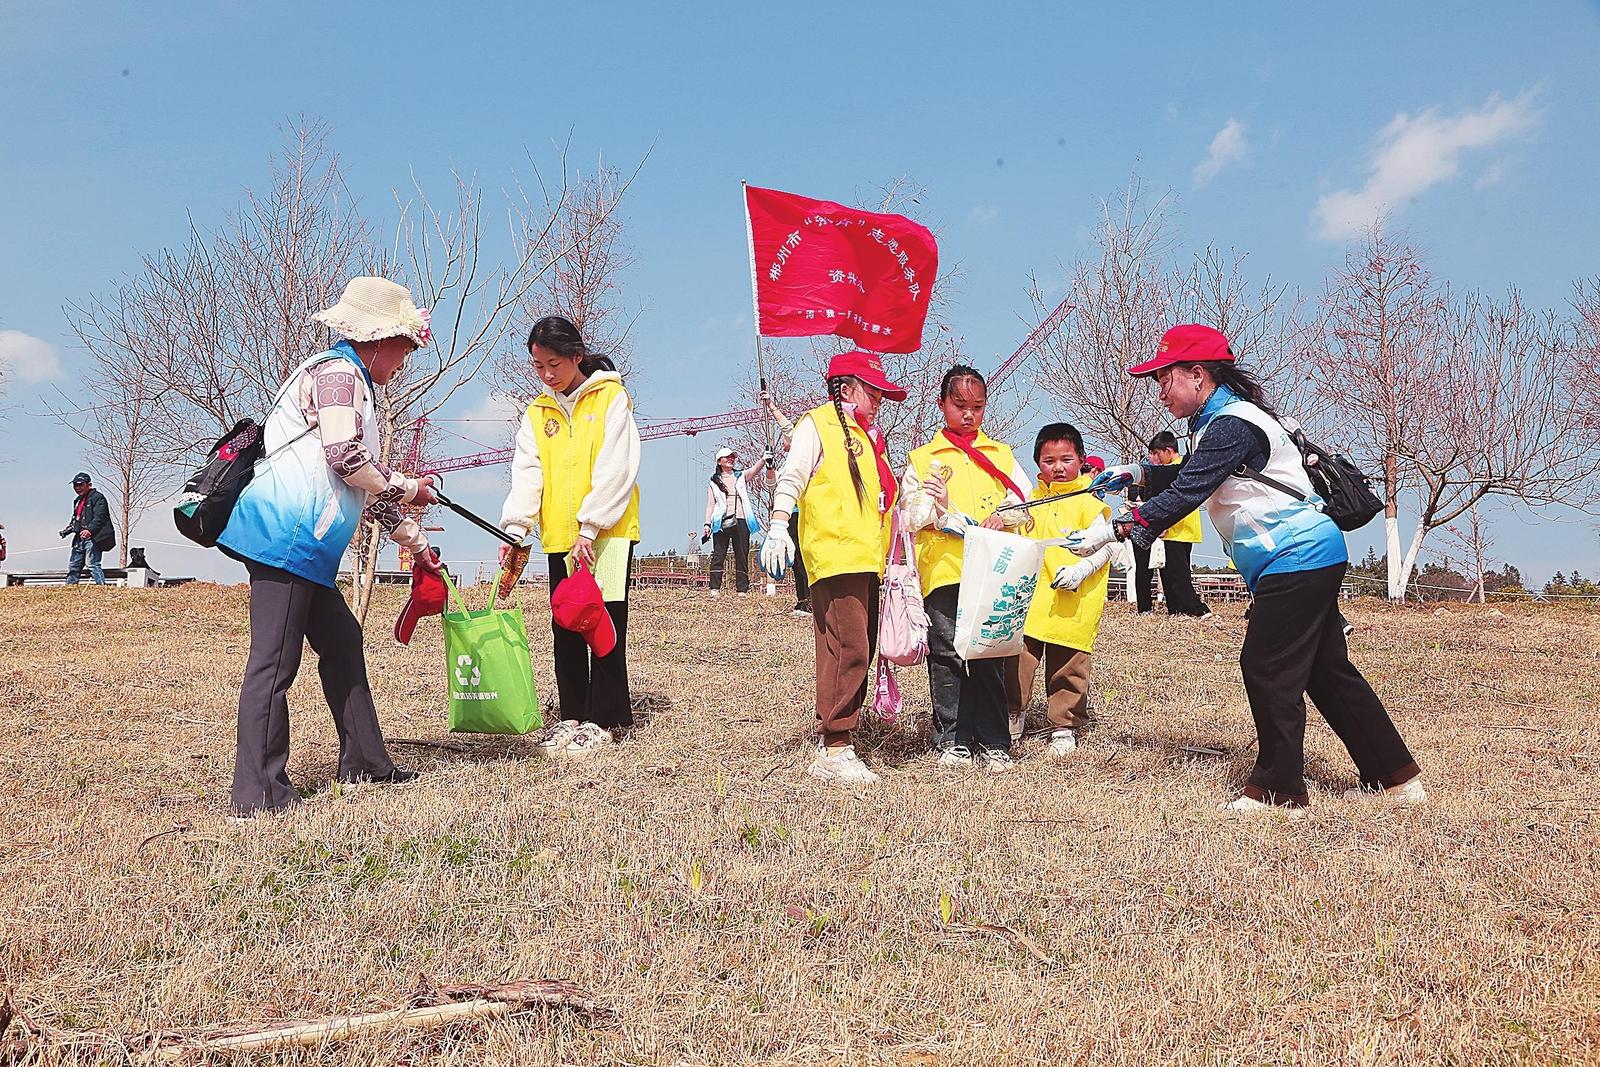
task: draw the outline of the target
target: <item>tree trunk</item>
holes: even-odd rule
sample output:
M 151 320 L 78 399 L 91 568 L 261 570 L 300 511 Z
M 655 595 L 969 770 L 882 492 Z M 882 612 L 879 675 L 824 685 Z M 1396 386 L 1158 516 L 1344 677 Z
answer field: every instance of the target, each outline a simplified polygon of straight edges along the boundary
M 354 569 L 353 596 L 356 601 L 354 612 L 364 629 L 371 606 L 375 584 L 375 575 L 379 553 L 384 543 L 382 532 L 377 522 L 367 522 L 364 527 L 367 532 L 366 542 L 358 557 L 357 565 Z
M 1386 512 L 1385 521 L 1386 543 L 1386 557 L 1388 598 L 1393 602 L 1403 601 L 1405 592 L 1405 581 L 1401 573 L 1400 536 L 1397 516 Z
M 1420 521 L 1404 559 L 1399 578 L 1399 599 L 1403 601 L 1418 557 L 1426 534 L 1426 527 Z

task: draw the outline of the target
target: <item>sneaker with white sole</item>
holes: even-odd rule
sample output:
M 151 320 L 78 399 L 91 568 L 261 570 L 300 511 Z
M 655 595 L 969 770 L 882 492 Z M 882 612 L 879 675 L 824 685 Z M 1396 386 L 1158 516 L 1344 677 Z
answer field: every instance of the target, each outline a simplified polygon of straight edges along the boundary
M 986 749 L 981 754 L 980 760 L 982 768 L 990 773 L 1003 773 L 1014 769 L 1015 761 L 1008 751 L 1000 749 Z
M 583 723 L 568 742 L 560 751 L 561 756 L 568 759 L 583 758 L 590 756 L 614 743 L 614 739 L 609 731 L 594 723 Z
M 871 785 L 879 782 L 879 777 L 869 769 L 854 751 L 853 744 L 837 748 L 819 747 L 816 755 L 808 770 L 812 777 L 842 785 Z
M 1348 800 L 1371 798 L 1380 799 L 1389 804 L 1408 807 L 1423 806 L 1428 802 L 1428 794 L 1419 777 L 1414 777 L 1405 782 L 1380 791 L 1361 787 L 1346 791 L 1344 797 Z
M 555 755 L 565 748 L 582 726 L 578 720 L 563 720 L 548 728 L 536 746 L 536 752 L 541 755 Z
M 1278 813 L 1292 819 L 1298 819 L 1303 816 L 1305 808 L 1270 804 L 1242 794 L 1233 801 L 1219 806 L 1222 811 L 1234 815 L 1248 815 Z
M 1071 755 L 1075 750 L 1077 746 L 1076 738 L 1073 729 L 1058 729 L 1052 732 L 1048 748 L 1048 756 L 1057 759 L 1062 759 Z
M 712 599 L 720 598 L 721 594 L 720 590 L 712 589 L 709 593 L 709 597 Z
M 939 767 L 969 769 L 973 762 L 973 753 L 969 747 L 959 744 L 948 744 L 941 749 L 938 761 Z

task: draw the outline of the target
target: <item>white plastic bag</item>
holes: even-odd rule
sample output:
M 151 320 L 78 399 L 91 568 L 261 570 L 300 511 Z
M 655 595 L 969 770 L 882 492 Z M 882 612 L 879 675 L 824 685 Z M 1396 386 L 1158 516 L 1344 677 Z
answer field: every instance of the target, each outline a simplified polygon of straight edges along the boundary
M 1150 571 L 1158 571 L 1166 567 L 1166 552 L 1164 540 L 1157 539 L 1151 546 L 1149 560 Z
M 964 660 L 1002 658 L 1018 654 L 1023 648 L 1023 627 L 1040 574 L 1046 546 L 1053 543 L 971 525 L 965 532 L 962 576 L 959 591 L 955 631 L 955 652 Z

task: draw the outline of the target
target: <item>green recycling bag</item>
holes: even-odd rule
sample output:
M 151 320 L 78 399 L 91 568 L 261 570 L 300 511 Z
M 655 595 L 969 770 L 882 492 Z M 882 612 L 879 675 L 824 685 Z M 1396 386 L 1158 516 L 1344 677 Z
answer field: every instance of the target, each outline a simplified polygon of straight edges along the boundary
M 446 610 L 442 617 L 447 663 L 447 682 L 450 698 L 449 726 L 452 732 L 503 734 L 525 734 L 541 725 L 539 703 L 532 675 L 529 647 L 520 601 L 512 609 L 498 610 L 492 604 L 497 581 L 490 584 L 490 604 L 481 611 L 470 611 L 448 574 L 444 576 L 451 604 L 461 610 Z

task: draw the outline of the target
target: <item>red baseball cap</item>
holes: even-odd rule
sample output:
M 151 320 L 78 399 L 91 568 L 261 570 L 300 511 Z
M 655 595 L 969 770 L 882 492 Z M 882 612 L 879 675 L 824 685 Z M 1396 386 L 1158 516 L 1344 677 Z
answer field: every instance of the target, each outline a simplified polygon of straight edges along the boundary
M 1211 327 L 1198 324 L 1186 324 L 1172 327 L 1164 334 L 1155 357 L 1128 369 L 1129 374 L 1136 377 L 1153 376 L 1159 369 L 1179 363 L 1194 362 L 1234 361 L 1235 357 L 1225 335 Z
M 828 366 L 826 377 L 853 376 L 883 393 L 885 398 L 897 402 L 906 400 L 907 390 L 888 378 L 879 355 L 861 350 L 854 350 L 833 357 Z
M 411 592 L 394 625 L 394 636 L 399 643 L 408 645 L 419 620 L 424 617 L 443 614 L 447 600 L 447 589 L 440 574 L 424 569 L 419 562 L 413 562 Z M 433 553 L 437 559 L 437 550 L 430 548 Z
M 1091 455 L 1084 458 L 1082 466 L 1097 472 L 1103 472 L 1106 468 L 1106 464 L 1104 459 L 1096 455 Z
M 596 656 L 604 657 L 613 651 L 617 643 L 615 624 L 606 608 L 601 591 L 593 575 L 587 567 L 580 564 L 575 572 L 560 582 L 550 598 L 555 625 L 582 634 Z

